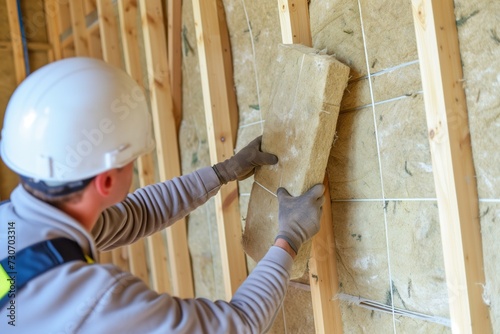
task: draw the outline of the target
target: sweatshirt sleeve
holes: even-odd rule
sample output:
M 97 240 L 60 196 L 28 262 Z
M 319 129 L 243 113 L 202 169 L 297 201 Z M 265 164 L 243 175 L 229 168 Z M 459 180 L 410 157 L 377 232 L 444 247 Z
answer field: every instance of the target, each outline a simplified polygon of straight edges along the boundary
M 181 299 L 165 294 L 159 294 L 147 288 L 143 282 L 129 274 L 122 274 L 113 286 L 106 291 L 100 299 L 99 306 L 93 307 L 90 314 L 80 328 L 81 332 L 93 332 L 96 328 L 103 332 L 160 333 L 262 333 L 268 330 L 284 297 L 289 280 L 289 273 L 293 263 L 291 256 L 281 248 L 273 246 L 259 263 L 254 270 L 236 292 L 230 302 L 222 301 L 210 301 L 204 298 L 190 299 Z
M 152 185 L 139 189 L 133 193 L 128 195 L 124 201 L 107 209 L 101 214 L 92 231 L 98 250 L 108 250 L 125 245 L 130 244 L 143 237 L 150 235 L 171 225 L 176 221 L 184 217 L 217 193 L 220 187 L 220 181 L 211 167 L 205 167 L 194 172 L 165 182 Z

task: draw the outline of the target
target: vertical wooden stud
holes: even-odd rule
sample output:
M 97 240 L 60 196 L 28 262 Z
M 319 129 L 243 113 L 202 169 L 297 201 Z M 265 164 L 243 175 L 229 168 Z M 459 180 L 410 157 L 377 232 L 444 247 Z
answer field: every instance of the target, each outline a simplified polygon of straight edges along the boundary
M 278 0 L 279 12 L 281 27 L 283 44 L 301 44 L 309 46 L 312 46 L 312 39 L 310 25 L 308 1 L 302 0 Z
M 14 68 L 15 72 L 16 80 L 18 84 L 22 82 L 25 78 L 27 74 L 27 71 L 25 61 L 25 57 L 22 36 L 19 13 L 18 9 L 18 5 L 16 0 L 6 0 L 8 15 L 9 25 L 12 48 L 14 59 Z
M 142 20 L 144 40 L 152 110 L 154 123 L 159 174 L 162 181 L 178 176 L 181 172 L 177 133 L 170 85 L 166 36 L 162 8 L 160 0 L 140 0 L 139 5 Z M 182 219 L 169 228 L 165 230 L 171 268 L 173 292 L 181 298 L 188 298 L 194 296 L 193 280 L 187 240 L 186 220 Z
M 463 77 L 453 0 L 412 0 L 413 13 L 420 64 L 428 129 L 436 192 L 438 203 L 444 260 L 450 305 L 450 314 L 453 333 L 491 333 L 492 329 L 488 308 L 483 301 L 482 296 L 485 281 L 479 217 L 478 198 L 471 146 L 465 93 L 462 84 Z
M 62 49 L 60 41 L 61 30 L 59 17 L 60 15 L 59 5 L 56 0 L 47 0 L 44 2 L 45 16 L 47 28 L 48 39 L 51 47 L 52 53 L 52 57 L 49 57 L 49 61 L 53 61 L 62 59 Z
M 120 33 L 123 47 L 125 66 L 126 70 L 142 88 L 143 86 L 142 73 L 140 59 L 140 54 L 138 40 L 137 23 L 136 19 L 138 14 L 137 5 L 137 0 L 118 0 L 118 10 L 121 30 Z M 166 248 L 160 231 L 152 236 L 148 237 L 146 242 L 151 261 L 151 277 L 152 286 L 157 292 L 164 293 L 171 293 L 172 289 L 167 264 L 167 255 Z M 152 153 L 149 153 L 138 158 L 137 165 L 139 172 L 139 181 L 141 187 L 155 183 L 154 172 L 154 165 Z M 142 278 L 140 274 L 139 268 L 135 269 L 139 264 L 140 257 L 130 254 L 132 270 L 137 272 L 137 275 Z M 139 245 L 133 244 L 129 249 L 131 253 L 144 253 L 141 257 L 146 258 L 144 251 L 144 245 Z M 141 271 L 145 270 L 142 267 Z
M 85 15 L 84 8 L 83 0 L 74 0 L 69 2 L 70 13 L 71 17 L 71 23 L 73 35 L 73 39 L 76 55 L 81 56 L 90 57 L 89 40 L 89 36 L 86 27 Z
M 228 34 L 222 1 L 216 0 L 193 0 L 193 5 L 198 47 L 206 119 L 211 162 L 215 164 L 232 156 L 236 137 L 237 115 L 237 108 L 232 75 L 232 66 Z M 241 243 L 241 228 L 237 185 L 234 181 L 221 188 L 215 199 L 217 220 L 226 298 L 230 299 L 233 294 L 247 276 L 246 262 Z
M 181 42 L 182 20 L 182 2 L 177 0 L 167 0 L 167 22 L 168 30 L 167 28 L 168 54 L 171 86 L 173 105 L 174 115 L 177 129 L 179 130 L 182 119 L 182 46 Z

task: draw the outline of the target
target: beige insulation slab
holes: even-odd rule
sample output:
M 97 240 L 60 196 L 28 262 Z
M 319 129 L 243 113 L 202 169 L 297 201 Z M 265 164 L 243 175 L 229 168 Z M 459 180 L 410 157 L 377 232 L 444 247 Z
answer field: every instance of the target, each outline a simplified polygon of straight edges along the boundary
M 333 142 L 340 104 L 349 74 L 349 68 L 331 56 L 320 53 L 315 49 L 300 45 L 280 45 L 274 71 L 274 82 L 268 107 L 263 108 L 265 122 L 262 143 L 262 150 L 276 154 L 279 159 L 278 164 L 264 167 L 257 171 L 251 193 L 243 240 L 245 251 L 255 260 L 262 258 L 272 244 L 278 231 L 278 202 L 275 195 L 278 187 L 284 187 L 294 196 L 300 195 L 314 185 L 323 181 L 331 146 Z M 301 277 L 305 271 L 310 251 L 310 243 L 306 243 L 301 248 L 296 258 L 291 278 Z

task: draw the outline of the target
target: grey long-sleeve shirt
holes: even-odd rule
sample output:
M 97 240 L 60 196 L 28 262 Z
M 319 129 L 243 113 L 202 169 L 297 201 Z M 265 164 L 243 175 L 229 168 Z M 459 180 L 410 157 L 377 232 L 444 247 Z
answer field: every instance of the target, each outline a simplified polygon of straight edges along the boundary
M 191 333 L 257 333 L 265 331 L 270 324 L 285 294 L 292 262 L 290 255 L 280 248 L 273 246 L 234 295 L 230 302 L 202 299 L 181 299 L 151 290 L 138 278 L 110 264 L 87 264 L 82 261 L 73 261 L 46 272 L 29 282 L 15 297 L 15 310 L 0 309 L 0 333 Z M 54 207 L 36 199 L 19 186 L 11 194 L 11 201 L 0 205 L 0 259 L 7 256 L 7 236 L 8 226 L 15 226 L 15 249 L 19 250 L 39 241 L 60 237 L 67 237 L 76 241 L 86 253 L 96 256 L 96 250 L 107 250 L 127 244 L 167 227 L 205 202 L 219 190 L 220 184 L 212 169 L 208 167 L 173 180 L 143 188 L 131 194 L 123 202 L 104 211 L 90 234 L 74 219 Z M 13 313 L 15 327 L 11 325 Z

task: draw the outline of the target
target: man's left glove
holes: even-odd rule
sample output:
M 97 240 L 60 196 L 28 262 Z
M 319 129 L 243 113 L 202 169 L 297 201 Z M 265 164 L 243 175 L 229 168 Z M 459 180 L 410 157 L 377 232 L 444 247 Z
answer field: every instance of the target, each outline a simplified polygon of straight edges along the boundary
M 218 163 L 213 166 L 214 170 L 222 184 L 225 184 L 231 181 L 238 180 L 240 181 L 245 179 L 254 174 L 256 166 L 277 164 L 278 158 L 273 154 L 262 152 L 260 149 L 262 136 L 259 136 L 242 149 L 236 154 L 223 162 Z

